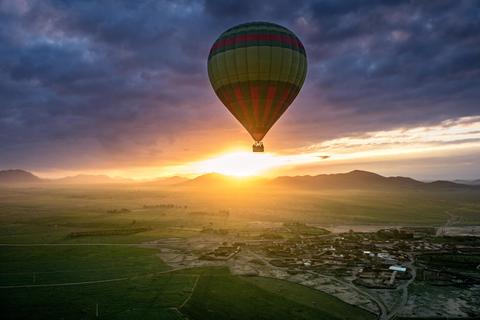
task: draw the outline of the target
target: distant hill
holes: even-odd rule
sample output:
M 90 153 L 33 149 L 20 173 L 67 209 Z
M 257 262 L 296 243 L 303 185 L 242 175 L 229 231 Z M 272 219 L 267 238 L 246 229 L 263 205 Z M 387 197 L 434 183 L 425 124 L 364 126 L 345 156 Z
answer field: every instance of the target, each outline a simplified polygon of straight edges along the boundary
M 43 181 L 45 181 L 37 176 L 36 176 L 29 172 L 22 170 L 16 169 L 18 170 L 4 170 L 0 171 L 0 183 L 5 184 L 30 183 L 38 183 Z
M 259 183 L 259 184 L 263 183 L 267 179 L 259 177 L 241 177 L 229 176 L 213 172 L 198 177 L 182 183 L 178 186 L 187 187 L 196 187 L 201 188 L 205 187 L 212 188 L 238 187 L 240 187 L 254 184 Z
M 370 172 L 356 170 L 348 173 L 336 174 L 325 174 L 314 176 L 281 177 L 276 178 L 269 183 L 273 186 L 287 187 L 292 186 L 299 188 L 305 189 L 332 188 L 347 188 L 351 189 L 360 188 L 374 188 L 388 187 L 392 188 L 401 187 L 417 187 L 425 184 L 410 178 L 402 177 L 386 177 Z
M 53 180 L 40 178 L 29 172 L 22 170 L 4 170 L 0 171 L 0 184 L 12 184 L 35 183 L 33 184 L 42 183 L 48 183 L 71 184 L 90 184 L 113 183 L 121 183 L 134 182 L 135 180 L 127 178 L 123 178 L 119 177 L 112 178 L 105 175 L 84 175 L 84 174 L 62 178 Z
M 445 181 L 439 180 L 440 181 L 436 181 L 427 183 L 424 184 L 433 187 L 449 188 L 464 187 L 469 187 L 470 185 L 461 184 L 449 181 Z
M 462 183 L 447 181 L 421 182 L 408 177 L 385 177 L 375 173 L 357 170 L 346 173 L 297 176 L 283 176 L 270 180 L 260 177 L 241 177 L 229 176 L 213 172 L 199 176 L 194 179 L 183 178 L 178 176 L 162 178 L 152 181 L 138 181 L 128 178 L 117 177 L 113 178 L 105 175 L 87 175 L 83 174 L 52 180 L 42 179 L 25 170 L 2 170 L 0 174 L 0 184 L 40 183 L 61 184 L 97 184 L 120 183 L 146 183 L 158 186 L 175 186 L 193 188 L 240 188 L 247 187 L 262 188 L 269 187 L 285 189 L 300 190 L 343 189 L 377 189 L 381 188 L 390 189 L 400 188 L 404 189 L 413 188 L 445 189 L 468 188 L 480 188 L 480 180 L 470 181 Z
M 186 182 L 191 180 L 188 178 L 176 176 L 172 176 L 174 177 L 162 178 L 156 179 L 156 180 L 151 182 L 152 184 L 161 185 L 174 185 Z
M 358 170 L 347 173 L 335 174 L 323 174 L 315 176 L 287 176 L 279 177 L 269 181 L 261 178 L 246 178 L 241 179 L 223 175 L 216 173 L 211 173 L 203 175 L 184 183 L 179 186 L 205 188 L 225 188 L 243 186 L 268 187 L 299 190 L 344 189 L 397 189 L 420 188 L 470 188 L 471 186 L 464 185 L 446 181 L 437 181 L 429 183 L 422 182 L 406 177 L 385 177 L 374 173 Z
M 55 183 L 68 184 L 94 184 L 115 183 L 121 183 L 134 182 L 135 180 L 127 178 L 116 177 L 114 178 L 104 175 L 89 175 L 82 174 L 74 176 L 70 176 L 62 178 L 51 181 Z

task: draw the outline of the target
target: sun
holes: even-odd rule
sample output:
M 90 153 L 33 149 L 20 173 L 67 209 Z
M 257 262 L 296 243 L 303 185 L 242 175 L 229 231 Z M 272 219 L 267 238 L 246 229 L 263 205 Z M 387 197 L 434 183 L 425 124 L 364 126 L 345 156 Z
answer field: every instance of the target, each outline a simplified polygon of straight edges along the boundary
M 206 172 L 215 172 L 226 175 L 233 176 L 249 176 L 258 175 L 278 165 L 278 159 L 272 155 L 267 153 L 238 152 L 226 154 L 212 159 L 202 161 L 198 163 L 201 171 Z

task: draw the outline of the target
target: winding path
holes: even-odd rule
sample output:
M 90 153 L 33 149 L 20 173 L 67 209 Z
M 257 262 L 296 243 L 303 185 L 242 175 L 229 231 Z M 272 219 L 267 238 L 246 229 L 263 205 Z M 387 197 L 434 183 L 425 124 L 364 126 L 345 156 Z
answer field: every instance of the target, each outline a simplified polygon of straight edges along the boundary
M 444 225 L 438 228 L 436 232 L 436 236 L 443 236 L 445 233 L 445 228 L 458 223 L 462 220 L 463 217 L 450 213 L 452 212 L 446 211 L 444 212 L 449 215 L 450 215 L 450 219 L 447 220 Z

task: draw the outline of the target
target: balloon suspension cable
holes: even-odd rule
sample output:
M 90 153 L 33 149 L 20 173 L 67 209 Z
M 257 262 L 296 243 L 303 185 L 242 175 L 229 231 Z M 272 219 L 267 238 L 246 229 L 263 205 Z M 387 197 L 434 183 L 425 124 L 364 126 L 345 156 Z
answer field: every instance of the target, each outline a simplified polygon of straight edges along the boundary
M 252 147 L 253 147 L 253 152 L 264 152 L 264 147 L 263 142 L 259 141 L 255 141 Z

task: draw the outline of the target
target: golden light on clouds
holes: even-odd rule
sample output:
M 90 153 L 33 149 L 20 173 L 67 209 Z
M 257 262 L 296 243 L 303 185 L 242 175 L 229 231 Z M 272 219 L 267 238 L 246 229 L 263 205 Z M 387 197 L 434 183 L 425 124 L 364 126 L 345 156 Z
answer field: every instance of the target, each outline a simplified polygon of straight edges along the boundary
M 250 151 L 233 151 L 215 156 L 205 160 L 194 161 L 173 166 L 153 168 L 141 168 L 137 170 L 123 173 L 116 172 L 117 175 L 148 178 L 177 175 L 192 177 L 212 172 L 236 176 L 270 176 L 285 175 L 287 171 L 289 175 L 296 175 L 295 169 L 301 166 L 309 166 L 320 169 L 338 164 L 359 163 L 363 161 L 386 161 L 397 158 L 422 158 L 443 156 L 448 157 L 464 150 L 475 150 L 480 149 L 480 116 L 443 121 L 440 125 L 385 131 L 369 132 L 359 137 L 347 137 L 331 140 L 301 148 L 282 150 L 276 153 L 254 153 Z
M 439 126 L 430 126 L 407 129 L 398 129 L 389 131 L 369 132 L 361 137 L 348 137 L 327 141 L 304 148 L 304 153 L 309 153 L 322 152 L 330 154 L 336 159 L 357 158 L 368 156 L 378 156 L 405 153 L 425 153 L 429 151 L 453 149 L 476 146 L 480 146 L 480 116 L 444 121 Z
M 347 137 L 328 141 L 302 148 L 286 150 L 282 153 L 272 153 L 260 154 L 243 152 L 223 155 L 219 157 L 197 163 L 198 168 L 202 168 L 204 172 L 216 172 L 231 175 L 256 175 L 267 174 L 274 169 L 277 173 L 282 167 L 291 169 L 296 166 L 310 164 L 331 163 L 366 158 L 382 158 L 402 154 L 415 154 L 415 157 L 427 157 L 438 150 L 447 152 L 465 148 L 480 147 L 480 116 L 445 121 L 439 125 L 387 131 L 370 132 L 360 137 Z

